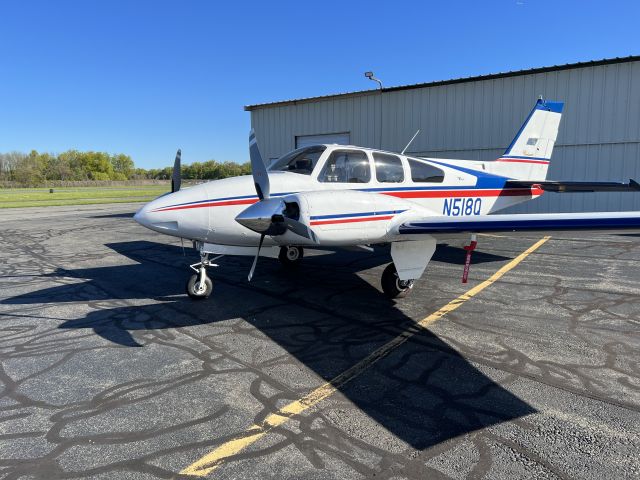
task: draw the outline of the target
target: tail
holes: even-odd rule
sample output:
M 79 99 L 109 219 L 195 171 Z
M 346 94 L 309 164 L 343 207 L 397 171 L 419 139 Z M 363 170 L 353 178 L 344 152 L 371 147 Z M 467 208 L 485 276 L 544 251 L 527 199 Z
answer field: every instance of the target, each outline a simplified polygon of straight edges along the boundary
M 504 153 L 497 161 L 510 163 L 509 174 L 512 178 L 524 180 L 545 180 L 551 157 L 557 137 L 564 103 L 548 101 L 539 99 L 531 112 L 509 146 Z

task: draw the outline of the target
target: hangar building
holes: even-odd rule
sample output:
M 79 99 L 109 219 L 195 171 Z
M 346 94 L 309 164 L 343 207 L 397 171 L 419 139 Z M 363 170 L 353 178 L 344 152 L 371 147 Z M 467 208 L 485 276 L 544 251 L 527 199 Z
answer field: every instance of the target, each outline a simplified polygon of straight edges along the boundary
M 294 148 L 316 143 L 342 143 L 400 152 L 417 130 L 422 130 L 406 154 L 431 157 L 488 160 L 498 158 L 509 144 L 539 96 L 565 102 L 563 117 L 548 176 L 551 180 L 574 180 L 627 181 L 632 178 L 640 180 L 640 56 L 633 56 L 402 86 L 282 101 L 246 106 L 264 158 L 272 161 Z M 585 193 L 563 194 L 545 193 L 540 199 L 511 208 L 510 213 L 640 210 L 640 193 Z

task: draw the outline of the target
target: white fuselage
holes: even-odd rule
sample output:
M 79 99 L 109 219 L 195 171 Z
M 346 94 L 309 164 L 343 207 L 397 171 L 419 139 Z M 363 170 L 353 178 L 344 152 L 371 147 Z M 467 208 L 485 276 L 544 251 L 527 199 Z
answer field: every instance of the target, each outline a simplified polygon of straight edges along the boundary
M 383 242 L 407 212 L 421 211 L 426 216 L 467 217 L 487 214 L 539 196 L 543 191 L 535 188 L 503 188 L 513 168 L 539 168 L 534 162 L 529 165 L 493 162 L 482 162 L 416 158 L 393 154 L 402 162 L 403 176 L 384 182 L 378 181 L 374 154 L 379 151 L 358 147 L 335 145 L 327 145 L 310 174 L 295 173 L 286 171 L 269 171 L 271 197 L 294 198 L 300 205 L 302 217 L 325 245 L 347 245 Z M 260 235 L 236 222 L 234 217 L 258 200 L 252 176 L 243 176 L 208 182 L 162 196 L 146 205 L 136 213 L 136 220 L 143 225 L 161 233 L 218 245 L 257 246 Z M 364 152 L 369 163 L 370 174 L 367 182 L 352 183 L 331 177 L 323 170 L 328 158 L 335 150 Z M 429 165 L 440 170 L 443 177 L 438 181 L 414 181 L 409 160 Z M 278 237 L 265 239 L 265 245 L 282 245 L 305 244 L 301 238 L 289 233 Z M 310 196 L 317 192 L 336 192 L 329 196 L 325 194 L 322 202 L 308 202 Z

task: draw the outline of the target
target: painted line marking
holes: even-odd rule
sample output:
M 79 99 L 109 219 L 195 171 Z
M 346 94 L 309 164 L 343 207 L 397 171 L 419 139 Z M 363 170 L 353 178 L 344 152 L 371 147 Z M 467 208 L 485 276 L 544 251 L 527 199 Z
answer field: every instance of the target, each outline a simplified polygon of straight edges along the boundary
M 520 263 L 552 237 L 545 236 L 498 270 L 490 277 L 415 324 L 356 364 L 340 374 L 330 381 L 313 390 L 302 398 L 287 405 L 266 417 L 261 423 L 252 425 L 240 436 L 224 443 L 192 464 L 183 469 L 179 474 L 203 477 L 208 475 L 232 457 L 259 440 L 275 428 L 285 423 L 291 418 L 304 412 L 335 393 L 338 389 L 357 377 L 412 337 L 447 314 L 453 311 L 494 283 Z
M 508 236 L 504 235 L 500 235 L 483 233 L 479 233 L 478 236 L 492 237 L 495 238 L 508 238 Z

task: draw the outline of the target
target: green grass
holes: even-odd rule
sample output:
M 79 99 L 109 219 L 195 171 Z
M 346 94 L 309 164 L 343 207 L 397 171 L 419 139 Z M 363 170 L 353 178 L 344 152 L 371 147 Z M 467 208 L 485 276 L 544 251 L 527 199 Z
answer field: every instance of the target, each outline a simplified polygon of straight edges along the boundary
M 72 205 L 142 202 L 147 202 L 168 191 L 170 187 L 166 185 L 144 185 L 142 186 L 108 187 L 66 187 L 54 188 L 54 193 L 49 193 L 49 188 L 34 188 L 0 189 L 0 208 L 34 207 Z

